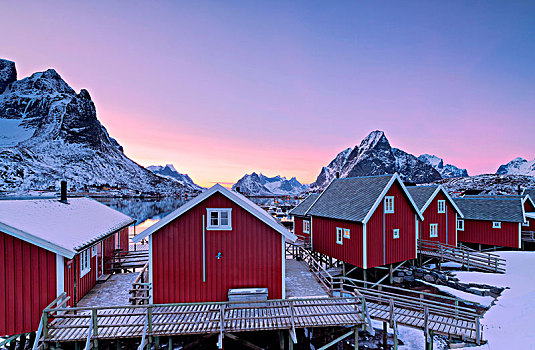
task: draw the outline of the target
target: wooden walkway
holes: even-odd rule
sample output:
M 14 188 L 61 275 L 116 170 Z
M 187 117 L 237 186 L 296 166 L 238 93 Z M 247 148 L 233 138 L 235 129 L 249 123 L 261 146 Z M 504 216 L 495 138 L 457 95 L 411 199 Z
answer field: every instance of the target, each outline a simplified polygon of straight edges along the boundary
M 145 338 L 147 336 L 172 336 L 219 333 L 221 339 L 225 333 L 257 331 L 290 330 L 295 338 L 295 328 L 338 326 L 360 326 L 365 318 L 362 314 L 362 298 L 307 298 L 276 300 L 248 303 L 238 302 L 144 305 L 89 308 L 48 308 L 44 310 L 41 326 L 41 340 L 45 342 L 89 342 L 95 339 Z M 48 324 L 48 319 L 54 319 Z
M 134 271 L 134 269 L 144 267 L 148 263 L 149 257 L 149 250 L 138 250 L 136 251 L 118 251 L 114 252 L 114 256 L 105 262 L 113 272 L 118 273 L 126 271 Z
M 461 264 L 469 269 L 474 269 L 488 272 L 505 273 L 505 259 L 500 258 L 497 254 L 493 254 L 488 252 L 482 252 L 464 247 L 460 247 L 449 245 L 434 241 L 419 240 L 418 247 L 418 253 L 424 256 L 432 258 L 436 258 L 442 261 L 449 261 Z
M 309 251 L 301 247 L 288 244 L 287 249 L 287 254 L 298 255 L 328 291 L 332 295 L 352 295 L 363 298 L 364 314 L 375 320 L 389 323 L 392 328 L 397 329 L 397 324 L 423 330 L 427 338 L 431 332 L 453 337 L 480 344 L 482 340 L 482 328 L 480 322 L 481 315 L 473 308 L 467 306 L 467 301 L 460 299 L 390 286 L 376 285 L 377 291 L 371 288 L 372 283 L 341 276 L 332 276 L 322 264 L 315 260 Z

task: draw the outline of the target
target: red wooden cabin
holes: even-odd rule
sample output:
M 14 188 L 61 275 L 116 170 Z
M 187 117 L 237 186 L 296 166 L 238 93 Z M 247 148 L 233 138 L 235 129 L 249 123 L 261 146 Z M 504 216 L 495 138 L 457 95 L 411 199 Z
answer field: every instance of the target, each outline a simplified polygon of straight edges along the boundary
M 314 202 L 319 196 L 319 194 L 311 194 L 304 199 L 301 203 L 291 210 L 289 214 L 293 217 L 293 232 L 297 237 L 299 239 L 306 241 L 310 241 L 311 234 L 310 217 L 305 214 L 307 210 L 311 207 Z
M 227 301 L 229 289 L 240 288 L 268 288 L 268 297 L 272 299 L 285 298 L 285 240 L 295 241 L 296 237 L 265 211 L 239 193 L 225 188 L 218 184 L 185 204 L 149 228 L 133 238 L 134 243 L 149 237 L 149 280 L 152 285 L 151 303 Z
M 423 218 L 399 176 L 396 174 L 390 175 L 334 179 L 305 214 L 311 216 L 312 242 L 312 250 L 365 269 L 409 260 L 417 258 L 417 248 L 418 224 Z
M 87 198 L 69 198 L 67 202 L 54 199 L 0 200 L 0 282 L 0 336 L 28 333 L 37 330 L 43 309 L 65 291 L 70 298 L 69 305 L 73 305 L 83 297 L 95 284 L 97 279 L 103 272 L 103 260 L 107 257 L 112 257 L 114 249 L 128 249 L 128 227 L 134 220 L 94 200 Z
M 454 246 L 457 245 L 457 220 L 463 218 L 463 214 L 449 195 L 441 185 L 439 186 L 412 186 L 406 187 L 424 217 L 424 221 L 420 222 L 419 233 L 419 239 L 438 242 Z
M 527 189 L 523 192 L 524 202 L 524 209 L 526 217 L 526 222 L 522 224 L 522 232 L 526 233 L 531 237 L 535 237 L 535 203 L 534 205 L 535 197 L 535 189 Z
M 526 218 L 524 208 L 525 200 L 530 197 L 516 196 L 503 196 L 467 196 L 460 198 L 454 200 L 464 215 L 464 219 L 459 219 L 458 224 L 458 241 L 463 243 L 482 244 L 486 245 L 517 248 L 521 248 L 521 238 L 522 224 L 526 222 Z

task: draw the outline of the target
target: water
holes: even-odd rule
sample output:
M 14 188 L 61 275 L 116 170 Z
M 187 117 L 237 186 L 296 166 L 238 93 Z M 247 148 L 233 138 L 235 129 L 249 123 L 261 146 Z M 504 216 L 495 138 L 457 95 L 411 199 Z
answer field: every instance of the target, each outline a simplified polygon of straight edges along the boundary
M 138 234 L 154 224 L 164 217 L 184 204 L 188 199 L 181 197 L 163 197 L 158 199 L 154 198 L 147 199 L 133 198 L 94 198 L 98 201 L 136 220 L 136 224 L 130 227 L 130 235 Z

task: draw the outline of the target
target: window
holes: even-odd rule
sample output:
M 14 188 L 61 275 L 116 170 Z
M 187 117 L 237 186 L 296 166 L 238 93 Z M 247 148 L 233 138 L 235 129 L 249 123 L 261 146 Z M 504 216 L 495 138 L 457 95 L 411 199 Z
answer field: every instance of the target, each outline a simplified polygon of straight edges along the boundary
M 207 230 L 232 230 L 231 219 L 231 208 L 226 208 L 224 209 L 207 209 L 208 217 Z
M 394 197 L 392 196 L 386 196 L 384 200 L 384 212 L 387 213 L 394 213 Z
M 434 224 L 430 224 L 430 236 L 431 238 L 435 238 L 438 237 L 438 224 L 436 223 L 432 223 Z
M 85 249 L 87 250 L 82 251 L 80 255 L 80 277 L 82 277 L 88 273 L 91 269 L 90 262 L 90 249 Z
M 350 239 L 350 229 L 343 229 L 343 237 L 349 239 Z
M 460 219 L 458 219 L 457 222 L 457 230 L 462 231 L 464 231 L 464 220 Z
M 501 228 L 501 222 L 493 222 L 492 227 L 495 228 L 499 228 L 497 229 Z
M 530 225 L 530 224 L 529 220 L 526 220 L 523 224 L 522 222 L 522 226 L 529 227 Z
M 445 200 L 438 200 L 438 213 L 445 213 L 446 209 Z
M 341 228 L 336 228 L 336 243 L 339 244 L 343 245 L 343 229 Z
M 303 221 L 303 233 L 310 233 L 310 222 L 308 221 Z
M 399 233 L 400 233 L 399 231 L 401 230 L 397 229 L 393 229 L 393 237 L 394 239 L 398 239 L 400 237 Z
M 91 256 L 94 257 L 97 255 L 97 245 L 95 245 L 91 247 Z

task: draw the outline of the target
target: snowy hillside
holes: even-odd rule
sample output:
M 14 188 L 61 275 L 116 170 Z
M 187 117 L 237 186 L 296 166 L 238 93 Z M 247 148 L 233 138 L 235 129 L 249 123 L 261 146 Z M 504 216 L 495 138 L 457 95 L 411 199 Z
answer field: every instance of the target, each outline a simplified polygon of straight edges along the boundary
M 423 154 L 418 157 L 418 159 L 430 165 L 434 168 L 441 174 L 442 178 L 466 177 L 469 176 L 466 169 L 462 169 L 450 164 L 444 164 L 443 159 L 438 157 L 434 155 Z
M 500 166 L 496 173 L 497 174 L 523 175 L 531 176 L 535 176 L 535 158 L 531 162 L 519 157 L 506 164 Z
M 95 106 L 87 90 L 82 89 L 78 94 L 52 69 L 34 74 L 21 80 L 16 80 L 15 63 L 0 59 L 0 191 L 56 190 L 60 180 L 67 179 L 70 190 L 91 190 L 95 188 L 112 187 L 126 191 L 168 193 L 179 193 L 193 190 L 177 182 L 156 175 L 137 164 L 125 155 L 121 146 L 110 136 L 105 128 L 97 119 Z
M 434 182 L 437 184 L 442 184 L 448 192 L 455 196 L 460 194 L 467 190 L 480 190 L 486 194 L 516 194 L 518 190 L 518 185 L 522 188 L 535 188 L 535 177 L 519 175 L 507 175 L 485 174 L 469 177 L 445 179 Z
M 186 174 L 179 173 L 172 164 L 168 164 L 164 166 L 149 166 L 145 168 L 156 174 L 179 182 L 182 185 L 196 189 L 200 191 L 204 190 L 204 188 L 194 183 L 192 179 Z
M 238 187 L 239 187 L 240 192 L 249 195 L 296 195 L 304 191 L 308 187 L 302 184 L 294 177 L 288 180 L 284 177 L 279 176 L 271 177 L 267 177 L 261 173 L 257 175 L 254 171 L 252 174 L 247 174 L 240 179 L 237 183 L 232 186 L 233 191 Z
M 325 188 L 339 172 L 340 177 L 350 177 L 399 173 L 403 180 L 419 183 L 431 182 L 442 178 L 439 172 L 430 165 L 420 160 L 415 156 L 396 148 L 392 148 L 383 131 L 376 130 L 372 132 L 365 138 L 361 141 L 360 145 L 345 150 L 337 155 L 335 159 L 329 163 L 328 167 L 323 167 L 317 179 L 311 186 L 311 190 L 319 190 Z

